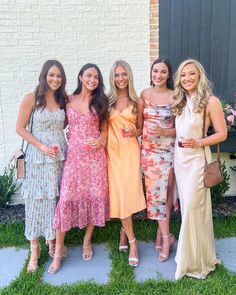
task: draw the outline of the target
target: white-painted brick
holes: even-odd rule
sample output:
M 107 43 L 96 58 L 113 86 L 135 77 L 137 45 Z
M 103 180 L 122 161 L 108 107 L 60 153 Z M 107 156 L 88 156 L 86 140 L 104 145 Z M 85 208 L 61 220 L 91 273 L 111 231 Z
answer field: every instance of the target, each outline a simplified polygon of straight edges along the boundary
M 76 88 L 78 71 L 84 63 L 93 62 L 98 64 L 103 74 L 106 90 L 109 91 L 108 78 L 110 69 L 115 60 L 122 58 L 129 62 L 134 72 L 135 84 L 138 93 L 149 84 L 149 27 L 149 0 L 143 0 L 69 0 L 65 1 L 57 0 L 0 0 L 0 7 L 0 88 L 0 174 L 14 151 L 20 146 L 21 138 L 15 134 L 15 125 L 18 108 L 25 93 L 32 91 L 38 82 L 38 75 L 45 60 L 55 58 L 61 61 L 64 66 L 67 77 L 67 90 L 69 94 Z

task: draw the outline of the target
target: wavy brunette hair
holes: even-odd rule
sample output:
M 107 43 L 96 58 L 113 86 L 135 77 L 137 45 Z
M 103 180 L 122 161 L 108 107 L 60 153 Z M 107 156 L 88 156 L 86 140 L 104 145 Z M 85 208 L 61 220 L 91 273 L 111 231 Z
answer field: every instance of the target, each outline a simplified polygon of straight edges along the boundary
M 108 108 L 108 101 L 106 96 L 104 92 L 105 87 L 104 86 L 103 78 L 101 72 L 99 68 L 96 64 L 90 63 L 86 63 L 80 70 L 78 76 L 78 80 L 77 78 L 78 83 L 77 87 L 73 93 L 74 94 L 80 94 L 80 93 L 82 89 L 82 81 L 81 83 L 80 78 L 88 68 L 95 68 L 98 73 L 98 77 L 99 83 L 97 88 L 92 91 L 92 98 L 89 104 L 89 109 L 91 112 L 93 108 L 96 112 L 99 118 L 100 124 L 101 124 L 107 120 Z
M 174 88 L 173 103 L 172 107 L 174 115 L 180 115 L 182 112 L 186 104 L 186 96 L 187 92 L 186 91 L 181 85 L 181 74 L 183 70 L 183 69 L 186 65 L 191 64 L 195 65 L 196 68 L 199 73 L 199 79 L 196 90 L 196 96 L 193 102 L 194 103 L 194 107 L 193 111 L 197 113 L 197 112 L 201 112 L 205 107 L 207 103 L 209 96 L 212 95 L 212 88 L 211 84 L 206 75 L 205 71 L 203 67 L 197 60 L 193 59 L 187 59 L 182 62 L 179 66 L 174 76 Z
M 39 83 L 35 90 L 35 108 L 40 108 L 44 109 L 46 106 L 46 100 L 45 95 L 49 88 L 47 81 L 47 75 L 50 68 L 54 66 L 58 68 L 60 72 L 62 77 L 62 81 L 61 85 L 54 93 L 55 100 L 59 106 L 60 108 L 65 110 L 68 99 L 65 89 L 66 81 L 66 77 L 64 69 L 62 65 L 59 61 L 55 60 L 47 60 L 44 64 L 41 71 L 39 78 Z
M 174 89 L 174 85 L 173 76 L 172 68 L 170 60 L 162 57 L 160 57 L 153 61 L 150 71 L 150 84 L 151 86 L 155 86 L 152 80 L 152 72 L 154 65 L 159 63 L 163 63 L 167 66 L 168 70 L 168 78 L 166 84 L 167 88 L 172 90 Z
M 124 68 L 128 76 L 128 95 L 133 105 L 133 112 L 137 112 L 138 106 L 138 97 L 134 88 L 133 79 L 133 74 L 130 66 L 126 61 L 122 60 L 117 60 L 112 66 L 110 73 L 109 81 L 110 83 L 110 90 L 108 95 L 109 99 L 109 105 L 110 107 L 116 104 L 117 98 L 117 89 L 115 85 L 114 78 L 115 80 L 115 71 L 118 66 L 120 66 Z

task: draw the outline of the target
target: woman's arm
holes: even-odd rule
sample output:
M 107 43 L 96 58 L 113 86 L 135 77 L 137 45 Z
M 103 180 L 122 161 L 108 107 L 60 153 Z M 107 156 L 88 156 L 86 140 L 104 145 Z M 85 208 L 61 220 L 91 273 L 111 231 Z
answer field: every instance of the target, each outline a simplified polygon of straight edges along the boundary
M 28 142 L 33 145 L 44 153 L 50 156 L 52 156 L 55 154 L 53 150 L 53 148 L 50 148 L 45 145 L 34 137 L 32 133 L 28 130 L 26 129 L 27 125 L 29 122 L 35 103 L 35 98 L 34 94 L 30 93 L 23 98 L 23 100 L 20 105 L 16 126 L 16 131 L 18 135 L 19 135 Z
M 97 140 L 98 144 L 98 148 L 100 148 L 105 142 L 107 138 L 107 122 L 104 122 L 101 126 L 101 131 L 99 136 Z
M 206 111 L 206 117 L 209 117 L 210 122 L 211 122 L 215 132 L 211 135 L 199 140 L 200 142 L 200 146 L 204 146 L 213 145 L 223 141 L 226 140 L 227 136 L 227 128 L 224 116 L 224 112 L 223 112 L 221 104 L 218 98 L 212 95 L 209 99 Z
M 137 116 L 136 125 L 136 129 L 130 129 L 127 131 L 125 131 L 125 137 L 138 137 L 142 134 L 143 124 L 143 116 L 144 102 L 142 98 L 139 98 L 137 106 Z
M 184 140 L 183 145 L 184 147 L 191 148 L 197 148 L 216 144 L 225 140 L 226 140 L 227 136 L 227 128 L 221 104 L 218 98 L 212 95 L 209 99 L 207 106 L 206 113 L 206 126 L 209 125 L 209 122 L 212 123 L 215 133 L 211 135 L 204 138 L 192 138 Z

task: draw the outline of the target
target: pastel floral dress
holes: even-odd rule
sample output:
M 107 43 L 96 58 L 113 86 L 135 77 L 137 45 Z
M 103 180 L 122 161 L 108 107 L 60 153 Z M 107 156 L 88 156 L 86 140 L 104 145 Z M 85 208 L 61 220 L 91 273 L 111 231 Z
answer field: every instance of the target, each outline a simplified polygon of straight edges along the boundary
M 67 110 L 67 115 L 70 128 L 70 136 L 68 144 L 68 150 L 66 160 L 63 169 L 61 187 L 60 198 L 57 207 L 53 225 L 54 229 L 60 229 L 64 232 L 69 230 L 74 227 L 85 228 L 89 223 L 98 226 L 104 226 L 109 217 L 108 185 L 107 180 L 107 165 L 104 146 L 97 150 L 93 149 L 86 144 L 86 140 L 98 138 L 99 134 L 99 118 L 95 111 L 92 111 L 82 114 L 70 106 Z
M 174 124 L 174 119 L 169 105 L 156 105 L 145 99 L 145 106 L 143 112 L 144 121 L 142 139 L 142 149 L 141 153 L 143 170 L 145 178 L 146 199 L 147 205 L 147 212 L 148 218 L 155 220 L 165 220 L 166 218 L 167 197 L 168 179 L 170 170 L 173 166 L 173 157 L 175 138 L 164 136 L 157 136 L 155 130 L 159 126 L 162 128 L 173 128 Z
M 25 200 L 25 235 L 28 240 L 33 240 L 43 236 L 47 240 L 53 240 L 55 237 L 55 231 L 52 227 L 56 207 L 56 203 L 59 195 L 59 185 L 61 176 L 61 172 L 66 152 L 66 143 L 63 131 L 65 120 L 65 113 L 64 109 L 58 109 L 57 111 L 51 112 L 46 109 L 36 109 L 33 115 L 33 121 L 32 134 L 41 142 L 49 146 L 58 146 L 58 153 L 56 157 L 52 158 L 46 155 L 33 145 L 29 144 L 26 154 L 26 177 L 23 182 L 22 187 L 22 195 Z M 30 129 L 32 118 L 29 124 L 29 129 Z

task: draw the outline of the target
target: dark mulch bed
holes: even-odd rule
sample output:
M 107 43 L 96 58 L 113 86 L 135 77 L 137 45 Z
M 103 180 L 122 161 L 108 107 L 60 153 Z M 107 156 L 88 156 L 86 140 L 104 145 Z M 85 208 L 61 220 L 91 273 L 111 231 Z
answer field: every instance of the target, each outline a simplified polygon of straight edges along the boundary
M 0 224 L 17 222 L 18 223 L 24 223 L 25 216 L 24 209 L 24 205 L 20 204 L 21 205 L 8 205 L 3 208 L 0 208 Z M 223 203 L 215 204 L 213 204 L 213 216 L 216 217 L 226 217 L 230 215 L 232 216 L 236 216 L 236 196 L 234 197 L 227 197 L 225 198 Z M 142 210 L 144 211 L 139 212 L 134 215 L 134 219 L 142 219 L 146 217 L 146 210 Z M 172 212 L 172 217 L 175 218 L 180 218 L 180 212 L 178 211 L 173 213 Z
M 25 218 L 24 205 L 25 204 L 21 204 L 19 205 L 7 205 L 3 208 L 0 208 L 0 224 L 17 222 L 18 223 L 24 223 Z

